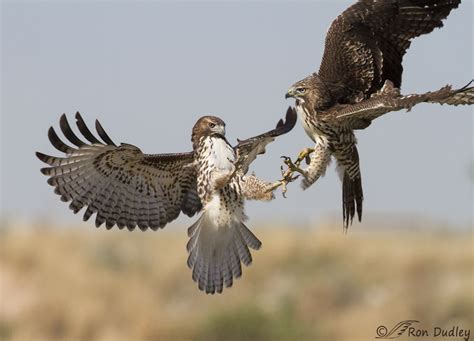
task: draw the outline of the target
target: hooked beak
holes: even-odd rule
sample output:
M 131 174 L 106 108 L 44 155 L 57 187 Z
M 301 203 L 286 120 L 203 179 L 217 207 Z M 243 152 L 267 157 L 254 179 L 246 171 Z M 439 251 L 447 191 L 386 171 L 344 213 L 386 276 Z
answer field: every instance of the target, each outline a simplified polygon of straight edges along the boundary
M 219 134 L 223 136 L 225 136 L 226 132 L 225 126 L 220 126 L 217 132 Z
M 285 95 L 285 99 L 287 99 L 293 97 L 294 97 L 295 92 L 295 88 L 291 87 L 287 92 Z

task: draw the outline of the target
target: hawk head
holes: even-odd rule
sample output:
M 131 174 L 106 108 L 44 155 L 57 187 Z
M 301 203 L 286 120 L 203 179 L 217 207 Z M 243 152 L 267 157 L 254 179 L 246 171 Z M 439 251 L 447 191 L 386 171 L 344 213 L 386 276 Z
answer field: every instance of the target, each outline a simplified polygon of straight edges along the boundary
M 225 124 L 223 120 L 217 117 L 213 116 L 203 116 L 196 122 L 192 130 L 192 134 L 191 141 L 193 142 L 193 146 L 197 147 L 199 140 L 203 137 L 212 136 L 221 137 L 221 138 L 225 137 Z
M 329 91 L 326 86 L 317 74 L 315 72 L 309 76 L 297 82 L 290 87 L 285 96 L 285 98 L 295 98 L 297 105 L 305 103 L 313 108 L 321 108 L 326 106 L 331 100 L 331 96 Z

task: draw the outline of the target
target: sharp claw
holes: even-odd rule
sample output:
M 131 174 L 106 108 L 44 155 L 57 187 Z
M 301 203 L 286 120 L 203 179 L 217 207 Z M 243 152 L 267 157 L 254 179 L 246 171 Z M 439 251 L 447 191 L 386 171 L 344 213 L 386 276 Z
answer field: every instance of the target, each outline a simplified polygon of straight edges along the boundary
M 298 157 L 294 163 L 289 156 L 281 156 L 283 163 L 288 167 L 285 171 L 283 164 L 280 168 L 282 176 L 282 180 L 278 181 L 278 186 L 282 186 L 282 196 L 286 199 L 287 184 L 294 181 L 300 177 L 300 175 L 306 177 L 306 172 L 302 169 L 300 167 L 301 162 L 304 160 L 309 164 L 310 163 L 310 159 L 309 155 L 315 150 L 310 148 L 306 148 L 298 154 Z M 294 172 L 301 173 L 293 177 Z
M 283 198 L 287 198 L 286 195 L 287 189 L 287 185 L 284 181 L 282 184 L 282 194 Z
M 286 197 L 287 187 L 288 183 L 295 181 L 299 176 L 300 175 L 293 176 L 293 171 L 290 169 L 284 170 L 284 166 L 281 166 L 281 169 L 282 179 L 274 183 L 268 190 L 269 191 L 273 191 L 279 187 L 281 186 L 282 188 L 282 195 L 285 199 Z

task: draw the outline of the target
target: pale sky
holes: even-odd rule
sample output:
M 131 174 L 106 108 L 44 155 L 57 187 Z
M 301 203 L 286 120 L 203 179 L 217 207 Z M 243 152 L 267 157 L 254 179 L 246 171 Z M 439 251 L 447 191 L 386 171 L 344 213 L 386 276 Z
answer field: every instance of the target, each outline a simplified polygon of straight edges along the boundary
M 2 210 L 7 216 L 31 219 L 47 215 L 73 222 L 81 222 L 81 217 L 73 215 L 52 191 L 39 169 L 43 165 L 34 155 L 35 150 L 60 156 L 49 143 L 46 134 L 50 125 L 57 127 L 60 114 L 67 113 L 73 123 L 73 114 L 78 110 L 91 125 L 97 117 L 114 141 L 134 144 L 147 153 L 159 153 L 189 151 L 191 128 L 200 115 L 212 114 L 221 117 L 227 124 L 228 141 L 232 142 L 261 133 L 272 128 L 293 102 L 284 99 L 284 94 L 291 84 L 318 69 L 323 49 L 326 30 L 333 19 L 352 2 L 345 1 L 285 2 L 189 2 L 3 1 L 1 14 L 2 40 L 1 66 L 2 110 Z M 364 219 L 381 215 L 426 217 L 433 220 L 460 225 L 472 224 L 473 199 L 470 169 L 473 158 L 473 108 L 422 104 L 409 112 L 391 113 L 377 120 L 366 130 L 357 132 L 365 198 Z M 445 20 L 445 27 L 415 40 L 404 59 L 403 93 L 433 91 L 448 83 L 460 88 L 473 78 L 473 2 L 466 1 Z M 303 193 L 298 184 L 290 184 L 287 200 L 279 196 L 271 203 L 247 202 L 248 223 L 262 221 L 317 222 L 330 216 L 341 216 L 341 187 L 332 165 L 324 178 Z M 299 149 L 313 145 L 299 124 L 295 129 L 267 147 L 267 153 L 253 164 L 252 170 L 265 179 L 276 180 L 280 175 L 280 155 L 296 155 Z M 192 220 L 186 217 L 178 220 L 188 225 Z

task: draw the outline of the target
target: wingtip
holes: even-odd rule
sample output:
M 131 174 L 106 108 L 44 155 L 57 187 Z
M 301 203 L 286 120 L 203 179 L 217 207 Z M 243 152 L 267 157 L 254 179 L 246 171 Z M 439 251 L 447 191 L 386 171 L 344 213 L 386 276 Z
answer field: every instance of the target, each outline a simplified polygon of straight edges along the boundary
M 104 142 L 109 145 L 116 146 L 116 145 L 108 135 L 105 131 L 98 119 L 95 120 L 95 125 L 97 132 Z
M 36 157 L 40 160 L 44 162 L 44 157 L 45 159 L 46 155 L 42 153 L 37 151 L 38 152 L 35 152 Z
M 291 119 L 296 121 L 297 115 L 297 113 L 294 107 L 290 106 L 289 106 L 287 110 L 287 116 L 286 114 L 287 119 Z
M 50 168 L 48 167 L 43 167 L 45 168 L 41 168 L 40 171 L 43 175 L 49 176 L 50 174 Z

